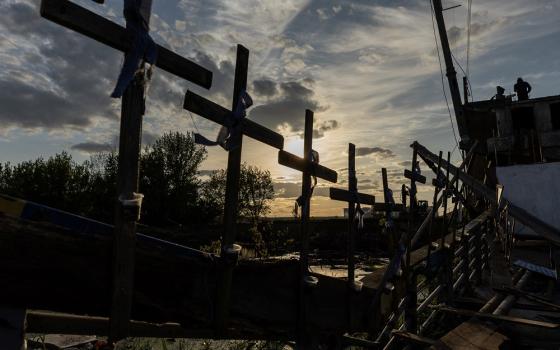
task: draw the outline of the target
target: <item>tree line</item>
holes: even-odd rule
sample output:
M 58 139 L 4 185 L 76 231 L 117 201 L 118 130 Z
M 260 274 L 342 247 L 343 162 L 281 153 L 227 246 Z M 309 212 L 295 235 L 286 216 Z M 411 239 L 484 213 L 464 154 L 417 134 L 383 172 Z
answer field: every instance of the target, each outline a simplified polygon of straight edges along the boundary
M 174 132 L 161 135 L 154 143 L 143 148 L 140 158 L 140 192 L 145 195 L 142 207 L 141 223 L 162 228 L 170 228 L 219 220 L 223 214 L 226 177 L 226 170 L 219 170 L 211 172 L 206 180 L 200 176 L 200 165 L 208 156 L 205 148 L 194 143 L 193 135 Z M 16 164 L 0 163 L 0 193 L 35 202 L 112 224 L 114 218 L 118 167 L 118 154 L 114 152 L 103 152 L 92 155 L 89 160 L 80 163 L 74 160 L 71 155 L 64 151 L 46 159 L 42 157 Z M 246 218 L 256 225 L 260 218 L 268 214 L 274 193 L 270 172 L 243 163 L 240 178 L 239 215 Z

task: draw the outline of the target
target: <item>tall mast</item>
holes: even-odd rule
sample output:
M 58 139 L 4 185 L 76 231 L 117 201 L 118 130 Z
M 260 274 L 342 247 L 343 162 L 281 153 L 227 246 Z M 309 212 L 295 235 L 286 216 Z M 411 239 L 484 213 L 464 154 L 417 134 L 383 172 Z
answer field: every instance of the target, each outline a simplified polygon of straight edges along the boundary
M 463 141 L 468 141 L 469 138 L 466 125 L 457 77 L 456 71 L 454 67 L 444 20 L 441 0 L 432 0 L 440 38 L 446 67 L 446 73 L 452 98 L 452 101 L 456 118 L 460 136 Z

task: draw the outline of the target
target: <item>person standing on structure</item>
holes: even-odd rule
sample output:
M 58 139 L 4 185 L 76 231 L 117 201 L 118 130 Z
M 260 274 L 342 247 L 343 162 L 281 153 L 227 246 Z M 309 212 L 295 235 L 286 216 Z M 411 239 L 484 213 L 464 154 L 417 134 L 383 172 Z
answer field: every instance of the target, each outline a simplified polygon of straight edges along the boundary
M 530 84 L 526 82 L 520 77 L 517 79 L 517 83 L 514 86 L 514 91 L 517 93 L 518 101 L 528 100 L 529 98 L 529 93 L 531 92 L 532 88 Z

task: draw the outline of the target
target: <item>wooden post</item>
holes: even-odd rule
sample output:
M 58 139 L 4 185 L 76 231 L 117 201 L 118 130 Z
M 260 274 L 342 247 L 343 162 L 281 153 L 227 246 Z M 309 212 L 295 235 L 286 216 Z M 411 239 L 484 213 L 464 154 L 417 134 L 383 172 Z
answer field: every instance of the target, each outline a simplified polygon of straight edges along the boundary
M 441 169 L 442 152 L 440 150 L 439 157 L 437 166 L 436 177 L 432 183 L 434 185 L 434 189 L 433 204 L 431 214 L 431 218 L 428 230 L 428 243 L 427 262 L 429 260 L 431 253 L 433 243 L 432 238 L 432 232 L 433 222 L 435 221 L 437 212 L 438 195 L 442 187 L 442 185 L 440 182 L 439 174 Z
M 309 244 L 309 229 L 310 207 L 310 198 L 309 193 L 311 186 L 311 175 L 308 169 L 302 172 L 302 190 L 301 194 L 304 201 L 301 211 L 300 232 L 301 236 L 300 259 L 300 281 L 297 329 L 297 344 L 302 346 L 303 349 L 307 348 L 309 337 L 307 327 L 307 306 L 306 279 L 308 275 L 309 261 L 308 262 Z M 305 118 L 304 139 L 304 152 L 303 157 L 305 162 L 309 164 L 311 160 L 313 125 L 313 111 L 306 110 Z
M 310 210 L 311 188 L 311 176 L 324 179 L 331 182 L 337 182 L 337 172 L 318 164 L 318 159 L 312 159 L 313 117 L 313 112 L 310 110 L 306 110 L 305 118 L 304 139 L 304 157 L 301 158 L 282 150 L 278 152 L 278 160 L 279 164 L 298 170 L 303 173 L 302 174 L 301 210 L 300 233 L 301 237 L 300 256 L 300 269 L 298 299 L 297 307 L 298 307 L 296 326 L 296 340 L 298 349 L 305 349 L 311 346 L 311 336 L 307 327 L 307 299 L 309 293 L 318 280 L 309 274 L 309 262 L 308 258 L 309 248 L 309 226 Z
M 243 134 L 241 132 L 231 135 L 231 143 L 237 146 L 228 152 L 228 159 L 224 213 L 223 224 L 223 233 L 221 251 L 221 274 L 218 283 L 216 304 L 215 311 L 215 325 L 218 332 L 225 331 L 229 314 L 232 274 L 237 259 L 228 259 L 228 254 L 232 253 L 235 241 L 239 193 L 239 184 L 241 164 L 242 140 Z M 240 95 L 246 88 L 247 84 L 247 79 L 249 52 L 244 46 L 238 44 L 233 94 L 232 111 L 236 110 Z
M 109 338 L 111 343 L 129 336 L 129 326 L 134 286 L 134 274 L 136 223 L 138 216 L 139 207 L 125 207 L 120 200 L 133 198 L 134 193 L 138 192 L 139 178 L 139 160 L 141 144 L 142 122 L 145 109 L 143 78 L 138 75 L 125 91 L 122 101 L 119 153 L 117 192 L 119 197 L 116 204 L 115 231 L 113 253 L 113 288 Z
M 465 228 L 466 224 L 463 223 L 463 229 L 461 237 L 462 252 L 462 256 L 464 263 L 462 269 L 462 273 L 464 276 L 465 289 L 467 292 L 471 290 L 471 285 L 469 277 L 470 275 L 470 252 L 469 254 L 470 246 L 470 231 L 465 233 Z
M 144 63 L 142 63 L 134 79 L 127 88 L 122 98 L 119 149 L 116 214 L 115 219 L 115 232 L 113 250 L 113 288 L 109 335 L 109 342 L 113 343 L 128 336 L 130 332 L 130 319 L 134 290 L 134 276 L 136 233 L 136 223 L 140 216 L 140 206 L 125 206 L 123 200 L 132 200 L 138 191 L 139 183 L 141 141 L 142 133 L 142 123 L 145 110 L 145 90 Z M 146 14 L 148 22 L 151 14 L 151 0 L 142 0 L 148 8 Z
M 391 199 L 390 199 L 388 194 L 389 188 L 388 184 L 387 169 L 382 167 L 382 175 L 383 191 L 385 207 L 385 214 L 387 225 L 391 219 L 392 221 L 392 203 L 390 203 Z M 396 240 L 394 236 L 394 231 L 389 227 L 386 232 L 388 236 L 388 240 L 389 254 L 394 255 L 396 251 Z
M 482 266 L 483 262 L 482 247 L 482 237 L 484 229 L 483 223 L 476 229 L 475 248 L 476 246 L 475 253 L 475 260 L 476 258 L 475 267 L 476 272 L 475 275 L 475 280 L 477 285 L 480 285 L 482 281 Z
M 443 214 L 443 227 L 441 237 L 441 247 L 445 247 L 445 238 L 448 232 L 447 208 L 449 192 L 450 192 L 449 174 L 450 168 L 449 163 L 450 157 L 450 153 L 449 151 L 447 156 L 446 177 L 446 182 L 445 189 L 443 195 L 444 195 L 443 202 L 444 209 Z
M 347 279 L 349 290 L 350 292 L 353 288 L 355 276 L 355 263 L 354 259 L 355 241 L 355 225 L 354 220 L 356 203 L 353 201 L 348 201 L 348 237 L 347 244 L 348 268 Z M 355 145 L 349 142 L 348 157 L 348 190 L 352 193 L 357 193 L 357 182 L 355 164 Z M 349 309 L 350 311 L 350 304 Z
M 348 319 L 349 331 L 352 327 L 352 313 L 353 297 L 355 293 L 361 290 L 361 284 L 357 284 L 355 280 L 355 263 L 354 259 L 356 227 L 355 217 L 357 208 L 357 204 L 361 204 L 375 206 L 375 197 L 370 195 L 364 194 L 358 192 L 355 165 L 355 145 L 350 142 L 348 154 L 348 190 L 344 190 L 336 188 L 330 188 L 330 198 L 334 200 L 344 201 L 348 203 L 348 228 L 347 251 L 347 258 L 348 262 L 347 271 L 347 283 L 348 287 L 347 300 Z
M 417 282 L 416 273 L 412 269 L 410 260 L 411 248 L 411 241 L 413 234 L 413 226 L 415 221 L 416 201 L 416 186 L 417 164 L 417 151 L 416 147 L 413 147 L 413 151 L 410 181 L 410 205 L 408 223 L 408 232 L 406 242 L 406 264 L 404 269 L 404 276 L 406 287 L 406 295 L 407 299 L 405 311 L 405 325 L 406 330 L 412 333 L 417 333 Z

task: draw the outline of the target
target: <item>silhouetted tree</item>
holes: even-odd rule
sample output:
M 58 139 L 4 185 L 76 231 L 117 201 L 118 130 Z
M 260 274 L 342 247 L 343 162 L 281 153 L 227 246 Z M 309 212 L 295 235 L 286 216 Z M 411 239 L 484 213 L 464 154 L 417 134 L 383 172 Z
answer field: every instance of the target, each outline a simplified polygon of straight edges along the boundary
M 182 225 L 200 219 L 202 213 L 198 205 L 198 192 L 201 182 L 197 175 L 198 168 L 207 155 L 206 149 L 195 144 L 191 134 L 183 134 L 176 132 L 165 134 L 159 138 L 150 146 L 145 148 L 141 158 L 140 189 L 145 196 L 143 207 L 143 220 L 146 224 L 163 226 L 174 225 Z
M 250 219 L 254 224 L 258 223 L 259 218 L 267 215 L 270 211 L 270 201 L 274 198 L 274 193 L 271 176 L 269 170 L 262 170 L 254 166 L 249 166 L 245 163 L 241 165 L 239 203 L 239 215 Z M 201 191 L 201 199 L 209 211 L 213 211 L 217 215 L 223 215 L 223 211 L 225 196 L 226 174 L 226 170 L 217 170 L 210 175 L 210 179 L 203 184 Z

